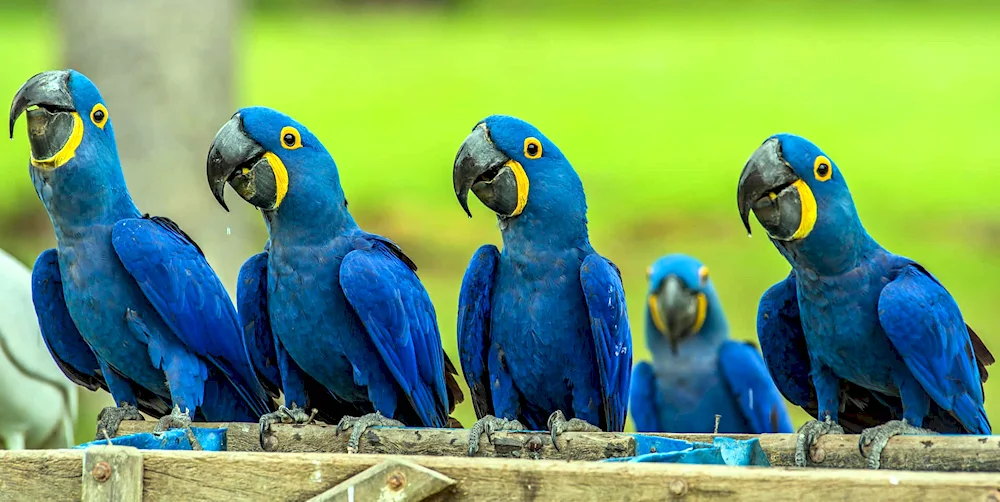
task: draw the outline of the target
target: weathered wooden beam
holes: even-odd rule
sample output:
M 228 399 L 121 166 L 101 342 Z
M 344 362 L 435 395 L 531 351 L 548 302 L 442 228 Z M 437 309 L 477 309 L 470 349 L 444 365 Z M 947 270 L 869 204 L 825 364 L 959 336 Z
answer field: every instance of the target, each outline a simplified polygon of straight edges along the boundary
M 588 433 L 566 433 L 558 439 L 560 449 L 553 448 L 548 432 L 521 433 L 501 432 L 494 435 L 492 445 L 484 435 L 480 441 L 479 457 L 490 457 L 571 460 L 597 460 L 606 458 L 631 456 L 635 454 L 635 438 L 626 434 Z M 469 431 L 465 429 L 390 428 L 371 428 L 362 435 L 358 453 L 371 454 L 393 454 L 445 456 L 466 456 Z M 313 453 L 346 453 L 349 432 L 335 435 L 335 426 L 318 424 L 302 425 L 275 424 L 267 441 L 270 452 Z M 204 427 L 227 427 L 228 451 L 261 451 L 257 424 L 229 423 L 197 424 Z M 149 421 L 123 421 L 118 430 L 119 435 L 152 431 L 156 423 Z
M 891 439 L 882 455 L 882 469 L 931 471 L 1000 472 L 1000 436 L 975 436 L 943 435 L 939 436 L 898 436 Z M 569 460 L 593 460 L 636 455 L 636 441 L 632 435 L 611 433 L 566 433 L 559 438 L 560 451 L 553 448 L 547 433 L 504 432 L 495 433 L 493 445 L 483 436 L 477 457 L 494 457 Z M 376 428 L 367 430 L 362 437 L 360 453 L 454 456 L 466 456 L 468 433 L 467 429 Z M 275 424 L 268 442 L 276 452 L 300 452 L 346 453 L 347 434 L 335 435 L 333 426 Z M 865 468 L 867 460 L 858 453 L 858 435 L 828 435 L 820 439 L 811 452 L 811 466 L 838 468 Z M 765 434 L 760 436 L 742 435 L 719 435 L 738 439 L 758 437 L 773 466 L 793 466 L 796 434 Z M 257 424 L 211 424 L 202 425 L 208 427 L 227 426 L 229 451 L 260 451 Z M 124 421 L 119 428 L 119 434 L 151 431 L 156 422 Z M 702 434 L 650 434 L 678 439 L 711 443 L 714 436 Z
M 434 471 L 399 458 L 390 458 L 344 481 L 330 489 L 308 500 L 308 502 L 375 501 L 396 501 L 419 502 L 455 484 L 454 480 Z
M 605 501 L 609 500 L 654 501 L 675 499 L 696 500 L 858 500 L 907 501 L 1000 500 L 1000 473 L 925 473 L 896 471 L 733 467 L 708 465 L 578 462 L 539 460 L 412 456 L 406 460 L 454 479 L 457 484 L 431 498 L 446 501 L 488 500 Z M 144 451 L 143 501 L 184 500 L 303 501 L 320 494 L 355 475 L 386 460 L 385 456 L 373 455 L 163 451 Z M 78 450 L 20 451 L 0 451 L 0 500 L 71 500 L 80 498 L 83 452 Z
M 86 448 L 83 453 L 82 472 L 82 491 L 80 499 L 84 502 L 109 502 L 141 500 L 143 489 L 143 460 L 141 452 L 133 447 L 101 445 Z

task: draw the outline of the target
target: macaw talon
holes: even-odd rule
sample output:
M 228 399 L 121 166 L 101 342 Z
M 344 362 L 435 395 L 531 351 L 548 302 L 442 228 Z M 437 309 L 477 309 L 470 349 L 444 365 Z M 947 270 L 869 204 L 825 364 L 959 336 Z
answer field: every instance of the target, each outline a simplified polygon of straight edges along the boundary
M 480 419 L 474 423 L 470 430 L 468 445 L 468 456 L 474 456 L 479 450 L 479 445 L 482 435 L 485 434 L 491 445 L 493 442 L 493 434 L 498 431 L 505 430 L 513 431 L 527 429 L 517 420 L 501 419 L 491 415 L 487 415 Z
M 189 428 L 192 423 L 188 409 L 181 413 L 179 406 L 175 404 L 171 413 L 160 418 L 156 426 L 153 431 L 154 434 L 158 434 L 172 428 Z
M 382 416 L 380 412 L 376 412 L 357 417 L 346 416 L 342 417 L 337 426 L 335 433 L 338 437 L 341 432 L 352 429 L 350 437 L 348 441 L 348 454 L 357 453 L 359 446 L 361 436 L 369 427 L 406 427 L 402 422 Z
M 817 420 L 811 420 L 802 425 L 797 432 L 798 433 L 795 456 L 795 464 L 800 467 L 805 467 L 807 464 L 807 457 L 806 452 L 811 450 L 818 439 L 824 435 L 829 434 L 845 434 L 844 429 L 837 423 L 832 421 L 828 414 L 823 421 Z
M 308 424 L 313 422 L 318 410 L 314 408 L 308 414 L 293 401 L 291 409 L 283 405 L 274 412 L 262 415 L 259 421 L 259 437 L 262 448 L 266 451 L 271 451 L 272 449 L 266 440 L 269 436 L 272 429 L 272 425 L 276 423 L 295 424 Z
M 565 432 L 603 432 L 600 428 L 589 423 L 584 420 L 576 418 L 568 420 L 567 421 L 562 411 L 557 410 L 547 419 L 547 424 L 550 430 L 552 445 L 557 451 L 561 451 L 557 443 L 557 436 Z
M 939 433 L 931 430 L 918 427 L 911 425 L 904 419 L 902 420 L 892 420 L 884 424 L 866 429 L 861 432 L 859 442 L 859 450 L 862 455 L 866 457 L 869 468 L 874 469 L 880 469 L 881 453 L 887 445 L 888 440 L 892 437 L 898 435 L 938 435 Z M 866 455 L 863 448 L 871 446 L 870 452 Z
M 117 407 L 113 406 L 104 408 L 99 412 L 97 428 L 95 440 L 108 439 L 116 436 L 118 428 L 123 420 L 136 420 L 140 421 L 144 420 L 137 407 L 123 401 Z

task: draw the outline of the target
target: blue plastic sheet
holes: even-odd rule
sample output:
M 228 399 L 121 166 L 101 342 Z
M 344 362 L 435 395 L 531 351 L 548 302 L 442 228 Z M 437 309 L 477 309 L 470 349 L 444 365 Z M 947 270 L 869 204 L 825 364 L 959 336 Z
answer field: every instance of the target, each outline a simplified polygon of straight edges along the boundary
M 651 462 L 745 466 L 771 466 L 757 439 L 739 440 L 723 437 L 715 437 L 713 443 L 692 442 L 660 437 L 635 434 L 638 455 L 631 457 L 606 459 L 605 462 Z
M 160 434 L 148 433 L 140 433 L 110 438 L 111 445 L 122 446 L 130 446 L 145 450 L 193 450 L 185 429 L 170 429 Z M 191 428 L 192 432 L 203 451 L 228 451 L 226 428 Z M 75 446 L 74 449 L 82 449 L 90 446 L 107 445 L 109 440 L 98 440 Z

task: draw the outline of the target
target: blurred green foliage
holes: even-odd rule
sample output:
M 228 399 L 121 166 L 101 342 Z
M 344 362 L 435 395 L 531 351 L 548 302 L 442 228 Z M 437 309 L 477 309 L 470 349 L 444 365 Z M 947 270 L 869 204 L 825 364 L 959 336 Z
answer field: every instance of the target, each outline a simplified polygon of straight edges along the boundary
M 436 305 L 445 346 L 456 362 L 454 327 L 458 289 L 468 259 L 482 242 L 500 243 L 494 220 L 483 206 L 473 203 L 474 220 L 467 220 L 454 198 L 449 174 L 457 147 L 478 120 L 491 113 L 515 114 L 534 123 L 563 149 L 580 173 L 588 193 L 594 247 L 621 267 L 630 304 L 637 358 L 648 358 L 643 333 L 644 268 L 661 254 L 685 251 L 709 265 L 736 337 L 753 340 L 756 305 L 763 290 L 786 275 L 788 266 L 761 233 L 748 241 L 737 214 L 734 189 L 745 158 L 772 132 L 791 131 L 815 140 L 838 164 L 847 178 L 866 228 L 887 248 L 920 261 L 943 281 L 960 303 L 967 320 L 1000 355 L 1000 317 L 995 289 L 1000 273 L 1000 204 L 996 195 L 1000 98 L 1000 29 L 1000 5 L 975 2 L 797 2 L 624 2 L 612 8 L 600 3 L 458 2 L 450 8 L 343 9 L 333 5 L 311 13 L 262 0 L 244 24 L 239 103 L 277 107 L 308 125 L 334 155 L 355 217 L 366 229 L 393 238 L 413 257 Z M 26 174 L 27 141 L 20 133 L 0 151 L 0 243 L 30 264 L 52 233 Z M 58 66 L 57 36 L 44 12 L 28 10 L 0 16 L 0 88 L 11 94 L 34 72 Z M 987 410 L 995 421 L 1000 415 L 1000 384 L 995 378 L 986 384 Z M 80 434 L 92 435 L 94 410 L 82 413 Z M 468 400 L 457 415 L 467 426 L 475 419 Z M 210 197 L 207 187 L 184 195 Z M 178 113 L 198 103 L 177 103 Z M 222 210 L 205 217 L 225 220 Z M 249 206 L 239 204 L 233 210 L 253 212 Z M 795 409 L 796 426 L 806 417 Z

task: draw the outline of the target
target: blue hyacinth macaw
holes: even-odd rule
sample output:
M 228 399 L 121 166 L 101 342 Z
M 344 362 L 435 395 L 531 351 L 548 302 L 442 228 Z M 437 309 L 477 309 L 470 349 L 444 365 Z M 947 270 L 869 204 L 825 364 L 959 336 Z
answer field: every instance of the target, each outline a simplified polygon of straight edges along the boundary
M 658 259 L 647 271 L 646 341 L 653 357 L 653 363 L 639 362 L 632 373 L 630 396 L 631 416 L 639 432 L 711 433 L 716 430 L 715 415 L 719 415 L 717 433 L 769 433 L 792 432 L 792 424 L 781 396 L 767 371 L 763 359 L 752 344 L 729 339 L 728 323 L 706 266 L 694 258 L 683 254 L 671 254 Z
M 83 74 L 72 70 L 43 72 L 29 79 L 15 95 L 9 117 L 11 137 L 16 119 L 26 111 L 31 154 L 29 174 L 53 225 L 58 246 L 41 253 L 33 268 L 33 299 L 43 337 L 54 359 L 71 380 L 89 389 L 107 389 L 121 407 L 105 409 L 98 430 L 113 434 L 122 418 L 142 419 L 137 409 L 156 416 L 170 413 L 158 426 L 185 426 L 191 419 L 217 421 L 254 420 L 273 409 L 273 403 L 255 376 L 242 341 L 236 310 L 221 282 L 206 261 L 199 247 L 169 219 L 141 214 L 130 197 L 121 168 L 108 109 L 95 85 Z
M 261 420 L 262 440 L 274 421 L 309 422 L 303 408 L 319 410 L 327 420 L 339 420 L 338 431 L 353 426 L 349 449 L 355 451 L 364 429 L 375 425 L 445 427 L 456 403 L 462 400 L 455 369 L 443 351 L 434 308 L 411 260 L 390 240 L 361 230 L 348 210 L 336 164 L 323 145 L 306 127 L 283 113 L 261 106 L 240 109 L 218 132 L 208 155 L 207 170 L 210 189 L 225 209 L 224 188 L 228 182 L 242 198 L 261 211 L 270 236 L 265 251 L 250 258 L 241 269 L 237 299 L 251 355 L 262 379 L 272 388 L 283 390 L 287 406 Z
M 457 198 L 469 217 L 468 198 L 469 190 L 497 215 L 503 241 L 502 253 L 492 244 L 478 248 L 466 270 L 459 298 L 458 340 L 461 363 L 479 420 L 472 429 L 468 453 L 476 453 L 481 434 L 500 429 L 549 428 L 554 446 L 558 434 L 565 431 L 624 430 L 632 355 L 630 329 L 619 269 L 610 261 L 598 254 L 589 243 L 585 196 L 580 179 L 562 152 L 534 126 L 511 116 L 492 115 L 477 124 L 461 146 L 454 165 L 453 182 Z
M 758 333 L 767 364 L 779 388 L 790 401 L 805 408 L 817 419 L 802 426 L 795 461 L 804 466 L 805 452 L 820 435 L 861 428 L 860 449 L 870 445 L 869 466 L 878 468 L 882 449 L 892 435 L 941 433 L 990 434 L 992 430 L 983 407 L 986 368 L 994 359 L 978 336 L 967 326 L 955 301 L 942 284 L 916 261 L 891 253 L 879 245 L 864 229 L 841 171 L 816 145 L 798 135 L 780 134 L 768 138 L 751 156 L 740 177 L 737 199 L 740 213 L 748 232 L 751 209 L 773 243 L 793 268 L 788 277 L 765 292 L 758 307 Z

